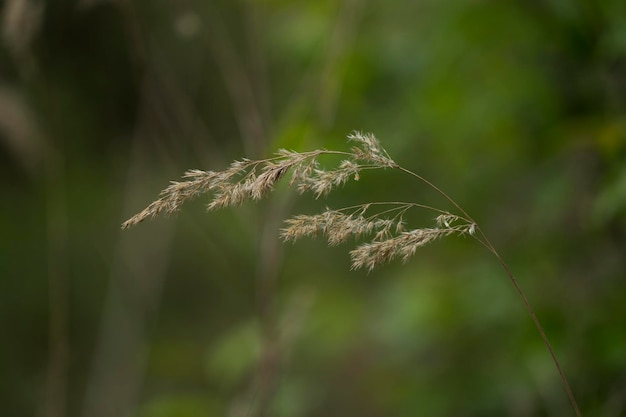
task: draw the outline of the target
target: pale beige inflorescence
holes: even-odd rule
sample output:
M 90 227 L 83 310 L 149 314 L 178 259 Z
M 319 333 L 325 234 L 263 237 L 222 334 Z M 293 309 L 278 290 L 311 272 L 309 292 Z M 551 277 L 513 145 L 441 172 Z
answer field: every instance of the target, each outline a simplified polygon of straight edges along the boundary
M 353 269 L 365 268 L 370 271 L 380 264 L 386 263 L 396 258 L 400 258 L 405 262 L 416 252 L 417 248 L 425 245 L 438 238 L 454 234 L 459 235 L 474 235 L 474 224 L 458 216 L 448 213 L 441 214 L 436 218 L 437 227 L 417 229 L 406 231 L 402 215 L 406 210 L 417 206 L 409 203 L 393 202 L 375 203 L 376 207 L 383 205 L 393 207 L 384 211 L 384 213 L 397 213 L 393 218 L 386 218 L 379 214 L 373 214 L 365 218 L 364 214 L 372 208 L 372 203 L 350 208 L 351 213 L 347 214 L 340 210 L 334 210 L 328 209 L 321 214 L 311 215 L 298 215 L 286 220 L 287 227 L 281 230 L 281 236 L 284 241 L 295 241 L 301 238 L 322 236 L 327 239 L 329 245 L 334 246 L 345 242 L 351 237 L 356 239 L 369 235 L 373 235 L 370 242 L 362 244 L 350 252 Z
M 124 229 L 161 214 L 170 214 L 179 211 L 182 204 L 201 195 L 211 195 L 207 210 L 214 210 L 238 205 L 249 200 L 259 200 L 274 189 L 275 184 L 290 171 L 291 175 L 289 183 L 300 193 L 311 192 L 318 198 L 329 194 L 333 189 L 346 183 L 351 179 L 358 180 L 360 171 L 365 169 L 400 168 L 388 154 L 373 135 L 355 132 L 347 137 L 354 145 L 349 152 L 324 150 L 298 152 L 281 149 L 271 158 L 259 160 L 242 159 L 234 162 L 224 171 L 189 170 L 185 173 L 182 181 L 173 182 L 159 194 L 159 198 L 143 210 L 122 224 Z M 474 234 L 475 223 L 465 218 L 431 207 L 415 203 L 399 202 L 372 202 L 361 205 L 337 210 L 326 209 L 323 213 L 314 215 L 298 215 L 286 220 L 286 226 L 281 232 L 282 240 L 294 242 L 300 238 L 323 236 L 332 247 L 351 239 L 369 238 L 369 242 L 362 244 L 350 252 L 353 269 L 365 268 L 371 271 L 377 266 L 397 258 L 406 261 L 421 247 L 438 238 L 450 235 Z M 436 227 L 406 230 L 403 214 L 411 208 L 424 208 L 437 212 Z M 327 155 L 337 155 L 343 158 L 335 169 L 330 170 L 322 169 L 317 159 Z

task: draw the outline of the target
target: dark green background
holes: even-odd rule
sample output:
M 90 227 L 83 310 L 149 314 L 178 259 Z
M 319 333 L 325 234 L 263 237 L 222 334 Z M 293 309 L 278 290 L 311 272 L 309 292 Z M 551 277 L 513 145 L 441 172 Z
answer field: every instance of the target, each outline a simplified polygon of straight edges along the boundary
M 166 184 L 189 168 L 223 170 L 232 159 L 267 157 L 280 147 L 303 151 L 319 148 L 346 149 L 345 136 L 354 129 L 374 132 L 397 162 L 429 178 L 451 195 L 478 221 L 513 270 L 544 325 L 585 416 L 626 416 L 626 3 L 622 0 L 426 0 L 68 1 L 7 0 L 3 3 L 2 44 L 0 51 L 0 331 L 0 415 L 5 416 L 157 417 L 182 416 L 574 416 L 549 356 L 512 286 L 489 253 L 471 239 L 448 239 L 423 248 L 407 264 L 393 263 L 370 273 L 350 271 L 348 251 L 355 242 L 331 249 L 321 240 L 282 245 L 277 238 L 282 220 L 290 215 L 379 200 L 405 200 L 450 208 L 437 194 L 408 177 L 389 171 L 369 171 L 323 201 L 280 188 L 269 200 L 207 215 L 202 200 L 189 204 L 179 216 L 145 223 L 122 233 L 119 224 L 152 201 Z M 431 218 L 417 215 L 413 227 L 430 226 Z

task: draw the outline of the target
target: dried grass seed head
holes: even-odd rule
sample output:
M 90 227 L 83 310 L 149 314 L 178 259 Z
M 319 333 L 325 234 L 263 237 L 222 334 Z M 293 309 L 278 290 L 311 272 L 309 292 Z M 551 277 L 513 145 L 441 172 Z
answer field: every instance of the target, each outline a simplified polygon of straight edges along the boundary
M 354 132 L 347 138 L 357 144 L 352 149 L 352 153 L 318 150 L 302 153 L 280 149 L 274 158 L 256 161 L 245 158 L 233 161 L 225 170 L 219 172 L 196 170 L 188 170 L 183 177 L 184 181 L 173 182 L 159 194 L 159 198 L 139 213 L 123 223 L 122 227 L 127 228 L 144 220 L 163 213 L 170 214 L 179 210 L 182 204 L 203 194 L 213 193 L 211 200 L 207 206 L 208 210 L 237 206 L 247 200 L 258 200 L 272 190 L 275 184 L 291 169 L 293 172 L 290 185 L 295 185 L 299 192 L 312 191 L 317 198 L 327 195 L 333 188 L 344 184 L 351 178 L 358 180 L 360 170 L 364 167 L 357 161 L 364 161 L 372 165 L 367 167 L 392 167 L 397 166 L 373 135 Z M 341 161 L 336 169 L 332 170 L 319 169 L 317 158 L 326 154 L 343 154 L 351 157 Z M 262 171 L 259 175 L 257 169 Z
M 210 191 L 216 178 L 220 174 L 212 171 L 190 170 L 185 173 L 183 177 L 185 181 L 172 181 L 169 186 L 160 192 L 159 198 L 139 213 L 129 219 L 122 224 L 123 229 L 133 226 L 149 218 L 153 218 L 163 213 L 167 214 L 171 214 L 179 210 L 182 204 L 197 197 L 202 194 Z
M 365 268 L 369 271 L 373 270 L 376 266 L 389 262 L 400 256 L 404 262 L 414 255 L 417 249 L 446 234 L 444 230 L 440 229 L 416 229 L 385 240 L 366 243 L 359 246 L 350 252 L 352 263 L 352 269 L 358 269 Z
M 348 140 L 357 143 L 352 149 L 352 152 L 357 159 L 373 163 L 378 166 L 385 167 L 395 167 L 397 165 L 372 133 L 363 133 L 355 131 L 348 135 Z

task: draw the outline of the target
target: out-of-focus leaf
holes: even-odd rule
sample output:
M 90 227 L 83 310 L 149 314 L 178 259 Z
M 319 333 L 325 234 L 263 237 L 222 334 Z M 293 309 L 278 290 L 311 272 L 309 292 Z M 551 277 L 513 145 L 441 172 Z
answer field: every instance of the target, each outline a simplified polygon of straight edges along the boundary
M 626 214 L 626 164 L 617 175 L 606 185 L 602 189 L 596 198 L 593 210 L 593 219 L 598 225 L 603 225 L 619 216 Z
M 206 367 L 208 374 L 215 378 L 222 384 L 228 386 L 239 382 L 243 376 L 253 368 L 259 356 L 260 342 L 259 337 L 260 337 L 258 324 L 255 320 L 250 320 L 232 328 L 228 333 L 224 335 L 215 342 L 207 355 L 207 360 Z

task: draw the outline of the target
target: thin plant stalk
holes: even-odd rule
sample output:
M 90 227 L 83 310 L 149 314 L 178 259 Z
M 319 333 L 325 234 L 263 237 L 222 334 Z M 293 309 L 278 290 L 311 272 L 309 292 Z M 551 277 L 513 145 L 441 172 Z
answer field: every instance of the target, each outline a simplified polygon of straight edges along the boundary
M 460 211 L 469 221 L 476 225 L 476 230 L 478 234 L 475 238 L 494 255 L 498 263 L 503 269 L 517 292 L 541 337 L 543 342 L 547 349 L 557 370 L 568 397 L 570 403 L 575 412 L 577 417 L 583 417 L 572 390 L 559 362 L 551 344 L 535 312 L 521 287 L 517 281 L 509 267 L 499 254 L 491 242 L 473 218 L 453 199 L 448 194 L 420 175 L 412 171 L 398 165 L 393 167 L 418 179 L 433 189 L 441 195 Z

